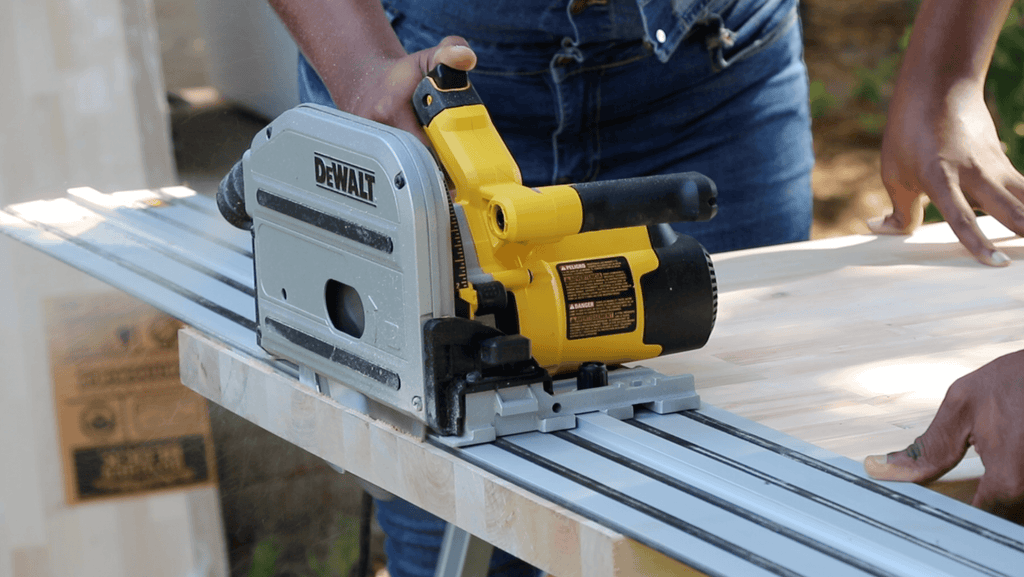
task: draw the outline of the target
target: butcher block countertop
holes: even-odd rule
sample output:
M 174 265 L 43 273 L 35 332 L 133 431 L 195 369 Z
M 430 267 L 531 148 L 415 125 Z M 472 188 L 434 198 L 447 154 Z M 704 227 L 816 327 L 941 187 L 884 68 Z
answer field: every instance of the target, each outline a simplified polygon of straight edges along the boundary
M 1024 242 L 988 216 L 979 220 L 985 233 L 1016 263 L 1000 269 L 979 265 L 965 250 L 945 223 L 924 226 L 910 236 L 851 236 L 716 255 L 714 259 L 719 289 L 718 322 L 706 347 L 642 363 L 667 373 L 693 372 L 702 401 L 855 460 L 904 448 L 927 429 L 950 383 L 998 356 L 1024 348 Z M 968 498 L 984 468 L 973 449 L 959 466 L 933 487 L 962 499 Z

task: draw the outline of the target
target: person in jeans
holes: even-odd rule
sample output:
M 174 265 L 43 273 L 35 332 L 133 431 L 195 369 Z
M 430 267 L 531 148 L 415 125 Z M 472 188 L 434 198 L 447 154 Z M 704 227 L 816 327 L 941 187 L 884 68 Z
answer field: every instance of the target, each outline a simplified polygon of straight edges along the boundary
M 811 221 L 810 173 L 813 163 L 806 70 L 802 57 L 802 36 L 796 0 L 656 0 L 639 7 L 637 0 L 496 0 L 485 3 L 432 0 L 363 0 L 324 3 L 271 0 L 300 46 L 299 83 L 301 101 L 332 106 L 424 136 L 410 106 L 412 90 L 426 71 L 440 62 L 471 70 L 470 79 L 521 170 L 525 186 L 538 186 L 692 171 L 708 175 L 718 186 L 719 213 L 711 222 L 679 224 L 675 228 L 698 239 L 711 253 L 808 239 Z

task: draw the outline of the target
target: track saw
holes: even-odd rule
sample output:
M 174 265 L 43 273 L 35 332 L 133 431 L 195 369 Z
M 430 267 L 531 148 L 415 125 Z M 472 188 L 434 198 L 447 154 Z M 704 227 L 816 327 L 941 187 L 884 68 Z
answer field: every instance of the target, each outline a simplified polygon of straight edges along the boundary
M 340 384 L 425 426 L 453 447 L 484 443 L 506 434 L 573 428 L 578 414 L 601 411 L 618 418 L 631 418 L 636 405 L 662 413 L 698 408 L 693 375 L 666 375 L 627 363 L 704 346 L 716 319 L 717 290 L 712 259 L 694 238 L 676 234 L 666 223 L 709 220 L 717 213 L 715 184 L 703 175 L 691 173 L 533 188 L 524 186 L 517 165 L 464 72 L 440 66 L 422 80 L 412 103 L 439 160 L 412 134 L 326 107 L 304 104 L 285 112 L 254 137 L 251 147 L 221 185 L 217 204 L 229 222 L 252 232 L 259 346 L 312 372 L 323 390 L 333 395 Z

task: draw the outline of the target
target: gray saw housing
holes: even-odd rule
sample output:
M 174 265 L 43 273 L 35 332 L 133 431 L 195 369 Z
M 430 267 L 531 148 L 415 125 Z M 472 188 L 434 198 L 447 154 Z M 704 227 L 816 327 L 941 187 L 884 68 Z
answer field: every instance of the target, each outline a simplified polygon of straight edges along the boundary
M 450 203 L 443 176 L 428 149 L 412 134 L 323 106 L 303 104 L 282 114 L 256 136 L 242 160 L 244 206 L 230 208 L 242 198 L 236 189 L 218 195 L 221 210 L 237 226 L 252 228 L 258 337 L 261 347 L 316 374 L 311 384 L 327 381 L 320 389 L 342 401 L 349 388 L 400 414 L 385 417 L 417 434 L 427 425 L 453 446 L 489 442 L 498 436 L 529 431 L 551 431 L 575 427 L 577 414 L 599 410 L 623 419 L 632 416 L 635 404 L 663 413 L 699 407 L 692 375 L 667 376 L 642 368 L 601 370 L 604 386 L 586 387 L 575 378 L 555 381 L 529 357 L 529 340 L 456 316 L 454 260 L 460 261 L 460 282 L 485 283 L 492 279 L 479 268 L 460 208 Z M 463 354 L 481 340 L 520 351 L 507 375 L 487 363 L 479 351 Z M 252 221 L 236 216 L 242 207 Z M 489 377 L 476 369 L 491 366 Z M 237 174 L 224 179 L 229 189 Z
M 320 105 L 301 105 L 282 114 L 256 137 L 243 158 L 246 209 L 252 218 L 259 339 L 263 348 L 340 382 L 424 422 L 423 323 L 430 318 L 454 316 L 451 246 L 447 194 L 441 174 L 427 148 L 411 134 Z

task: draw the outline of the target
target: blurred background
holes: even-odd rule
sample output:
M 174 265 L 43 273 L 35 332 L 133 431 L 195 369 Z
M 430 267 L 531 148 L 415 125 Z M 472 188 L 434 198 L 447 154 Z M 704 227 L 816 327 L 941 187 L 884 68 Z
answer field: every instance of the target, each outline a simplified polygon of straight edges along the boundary
M 47 0 L 0 0 L 0 77 L 10 81 L 0 87 L 0 200 L 5 204 L 36 198 L 54 198 L 71 186 L 90 186 L 105 191 L 179 184 L 212 195 L 220 179 L 269 120 L 295 103 L 295 46 L 265 3 L 239 0 Z M 193 556 L 189 575 L 271 576 L 347 576 L 356 559 L 362 492 L 350 477 L 337 473 L 323 461 L 210 404 L 210 434 L 216 454 L 216 498 L 197 510 L 195 503 L 182 505 L 185 516 L 213 515 L 224 537 L 222 545 L 187 524 L 194 553 L 199 541 L 224 552 Z M 888 212 L 889 202 L 879 176 L 879 149 L 889 96 L 918 0 L 803 0 L 802 11 L 815 143 L 813 239 L 867 232 L 865 220 Z M 21 502 L 33 479 L 60 476 L 52 412 L 52 393 L 46 393 L 50 360 L 44 353 L 47 332 L 35 311 L 40 293 L 61 294 L 52 279 L 70 275 L 57 263 L 44 275 L 35 256 L 6 241 L 0 245 L 0 291 L 13 296 L 1 306 L 0 343 L 0 405 L 25 408 L 23 422 L 0 417 L 3 470 L 0 479 L 0 576 L 61 575 L 61 554 L 78 560 L 76 548 L 90 546 L 87 518 L 67 508 L 59 489 L 33 489 L 36 501 Z M 1008 153 L 1019 168 L 1024 168 L 1024 23 L 1019 1 L 1004 29 L 990 75 L 988 98 Z M 374 527 L 372 553 L 376 571 L 383 575 L 380 531 Z M 105 567 L 100 555 L 95 575 L 133 575 L 130 569 Z M 32 337 L 19 347 L 6 345 L 27 335 Z M 147 520 L 157 506 L 147 501 Z

